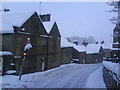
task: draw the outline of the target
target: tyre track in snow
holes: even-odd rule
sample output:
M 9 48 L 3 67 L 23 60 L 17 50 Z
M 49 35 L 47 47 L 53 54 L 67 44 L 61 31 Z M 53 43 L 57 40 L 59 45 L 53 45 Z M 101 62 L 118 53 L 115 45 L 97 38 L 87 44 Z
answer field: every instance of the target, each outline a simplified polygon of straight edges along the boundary
M 85 83 L 86 85 L 87 80 L 92 72 L 94 72 L 94 71 L 102 66 L 102 64 L 92 64 L 78 65 L 80 64 L 76 65 L 73 64 L 73 65 L 62 68 L 57 69 L 57 70 L 51 72 L 53 73 L 49 74 L 48 73 L 48 77 L 44 79 L 42 79 L 44 80 L 39 82 L 41 83 L 37 83 L 36 86 L 33 87 L 40 88 L 85 88 Z
M 101 67 L 101 65 L 99 66 L 93 68 L 93 67 L 87 69 L 87 72 L 85 72 L 81 74 L 79 79 L 75 86 L 73 87 L 76 88 L 86 88 L 86 83 L 89 77 L 93 72 Z

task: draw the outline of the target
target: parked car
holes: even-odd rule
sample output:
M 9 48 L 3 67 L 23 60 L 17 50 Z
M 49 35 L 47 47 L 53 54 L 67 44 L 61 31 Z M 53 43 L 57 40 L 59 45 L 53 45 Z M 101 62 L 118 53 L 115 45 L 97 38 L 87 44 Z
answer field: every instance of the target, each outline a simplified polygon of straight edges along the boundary
M 71 63 L 79 63 L 79 59 L 73 59 L 72 58 Z

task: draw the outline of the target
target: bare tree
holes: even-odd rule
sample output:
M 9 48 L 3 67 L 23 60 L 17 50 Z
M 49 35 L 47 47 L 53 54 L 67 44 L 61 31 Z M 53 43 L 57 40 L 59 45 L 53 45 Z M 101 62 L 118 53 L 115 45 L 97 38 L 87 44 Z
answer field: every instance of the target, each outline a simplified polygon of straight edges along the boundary
M 113 17 L 113 18 L 109 20 L 113 22 L 111 23 L 118 24 L 119 23 L 120 25 L 120 0 L 117 1 L 107 2 L 108 5 L 113 6 L 113 9 L 107 12 L 113 12 L 118 13 L 117 17 Z

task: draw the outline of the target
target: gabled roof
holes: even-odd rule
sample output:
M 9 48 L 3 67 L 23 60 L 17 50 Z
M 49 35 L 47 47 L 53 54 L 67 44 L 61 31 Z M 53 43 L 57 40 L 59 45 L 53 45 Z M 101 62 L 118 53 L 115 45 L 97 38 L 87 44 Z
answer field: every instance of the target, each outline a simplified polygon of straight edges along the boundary
M 119 31 L 120 33 L 120 24 L 116 24 L 116 25 L 113 31 L 116 32 L 118 32 Z
M 67 41 L 67 38 L 66 40 L 63 36 L 61 39 L 61 48 L 73 47 L 73 44 Z
M 83 45 L 78 45 L 74 44 L 74 49 L 75 49 L 80 52 L 86 52 L 86 47 Z
M 100 47 L 101 49 L 101 44 L 88 44 L 86 49 L 86 53 L 89 54 L 95 53 L 99 53 Z
M 85 53 L 90 54 L 99 53 L 100 52 L 101 46 L 100 44 L 89 44 L 85 47 L 84 45 L 77 45 L 79 46 L 74 45 L 74 48 L 80 52 L 87 52 Z
M 44 34 L 42 35 L 46 34 L 47 34 L 47 33 L 41 20 L 38 14 L 37 13 L 36 11 L 34 14 L 21 25 L 21 27 L 23 27 L 27 30 L 25 31 L 29 33 L 36 32 L 40 34 Z M 31 31 L 30 32 L 30 30 L 31 30 Z M 34 31 L 33 32 L 33 30 L 34 30 Z
M 55 38 L 61 38 L 61 36 L 57 25 L 56 22 L 55 22 L 52 27 L 51 32 L 50 30 L 50 35 L 54 37 Z
M 13 30 L 13 26 L 22 27 L 22 28 L 27 27 L 26 30 L 26 32 L 30 33 L 29 32 L 30 28 L 31 29 L 35 30 L 35 27 L 37 27 L 37 32 L 41 34 L 46 34 L 47 33 L 41 20 L 38 14 L 36 13 L 38 12 L 30 12 L 26 13 L 20 14 L 11 13 L 7 14 L 3 14 L 2 21 L 2 31 L 0 31 L 0 33 L 14 33 Z
M 14 33 L 13 30 L 13 26 L 21 26 L 29 17 L 33 15 L 34 12 L 27 12 L 25 13 L 3 13 L 2 18 L 2 31 L 1 29 L 0 33 Z

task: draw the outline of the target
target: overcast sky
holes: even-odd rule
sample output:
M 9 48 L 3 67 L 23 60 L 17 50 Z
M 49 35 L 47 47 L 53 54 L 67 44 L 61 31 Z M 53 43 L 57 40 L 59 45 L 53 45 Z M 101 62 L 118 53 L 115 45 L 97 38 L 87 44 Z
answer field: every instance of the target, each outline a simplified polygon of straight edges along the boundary
M 40 8 L 40 3 L 38 2 L 22 2 L 15 2 L 17 3 L 11 2 L 4 2 L 2 5 L 3 8 L 9 8 L 10 10 L 10 12 L 5 13 L 2 15 L 8 14 L 8 13 L 12 15 L 13 14 L 19 15 L 21 14 L 23 15 L 28 13 L 26 12 L 30 12 L 37 11 L 39 15 L 40 9 L 41 11 L 41 14 L 51 14 L 51 22 L 52 22 L 56 21 L 58 25 L 61 35 L 65 37 L 74 36 L 72 35 L 77 36 L 84 37 L 91 36 L 95 37 L 95 39 L 100 41 L 103 40 L 104 40 L 108 42 L 112 40 L 112 38 L 111 36 L 113 32 L 115 25 L 110 22 L 109 19 L 113 17 L 116 14 L 112 13 L 104 12 L 112 9 L 111 8 L 113 7 L 111 7 L 104 2 L 74 2 L 76 3 L 70 2 L 42 2 L 41 5 L 41 9 Z M 11 21 L 7 21 L 7 24 L 11 23 Z M 9 16 L 5 18 L 10 18 Z

